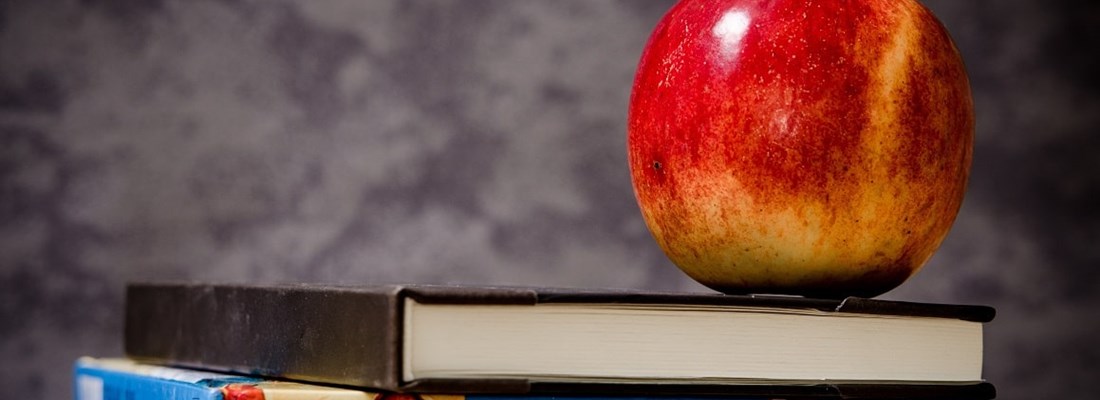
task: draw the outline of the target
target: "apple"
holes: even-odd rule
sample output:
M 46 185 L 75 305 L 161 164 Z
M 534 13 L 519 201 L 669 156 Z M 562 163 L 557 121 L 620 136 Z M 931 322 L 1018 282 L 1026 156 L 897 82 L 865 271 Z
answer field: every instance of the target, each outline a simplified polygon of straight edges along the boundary
M 963 200 L 972 157 L 974 118 L 969 83 L 960 54 L 945 29 L 929 10 L 914 0 L 683 0 L 669 10 L 653 31 L 638 66 L 628 109 L 628 156 L 635 195 L 650 232 L 670 260 L 698 282 L 725 293 L 768 293 L 826 297 L 875 296 L 897 287 L 924 265 L 947 235 Z

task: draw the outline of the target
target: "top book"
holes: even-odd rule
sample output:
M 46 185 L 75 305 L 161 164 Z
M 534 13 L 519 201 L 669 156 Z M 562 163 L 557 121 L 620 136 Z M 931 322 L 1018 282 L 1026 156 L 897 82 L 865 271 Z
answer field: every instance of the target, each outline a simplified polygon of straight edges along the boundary
M 995 314 L 990 307 L 899 302 L 856 298 L 829 300 L 788 297 L 500 287 L 392 285 L 378 286 L 290 285 L 262 286 L 183 284 L 132 284 L 127 289 L 125 349 L 128 356 L 143 361 L 403 392 L 426 393 L 551 393 L 578 392 L 701 394 L 760 393 L 770 396 L 819 396 L 848 392 L 842 397 L 908 397 L 912 394 L 945 392 L 957 398 L 991 398 L 992 386 L 982 381 L 982 328 Z

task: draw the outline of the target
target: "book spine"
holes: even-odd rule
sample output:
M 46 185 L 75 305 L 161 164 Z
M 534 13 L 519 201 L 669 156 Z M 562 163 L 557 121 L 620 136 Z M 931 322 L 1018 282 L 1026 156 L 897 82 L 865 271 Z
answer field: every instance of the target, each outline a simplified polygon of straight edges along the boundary
M 289 377 L 299 380 L 396 390 L 400 387 L 400 287 L 365 289 L 316 288 L 297 286 L 266 288 L 235 286 L 206 287 L 198 286 L 145 284 L 128 286 L 124 330 L 126 355 L 137 360 L 158 361 L 207 369 L 273 377 Z
M 150 376 L 100 369 L 93 367 L 77 366 L 74 376 L 75 381 L 74 394 L 75 400 L 124 400 L 147 399 L 180 400 L 223 400 L 222 392 L 218 389 L 198 384 L 171 380 Z

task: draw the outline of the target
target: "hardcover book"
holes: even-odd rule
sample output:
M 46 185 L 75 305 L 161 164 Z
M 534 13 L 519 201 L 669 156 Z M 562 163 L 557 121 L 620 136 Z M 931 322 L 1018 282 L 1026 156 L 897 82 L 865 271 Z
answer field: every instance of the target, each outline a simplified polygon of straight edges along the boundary
M 140 364 L 126 359 L 99 359 L 84 357 L 77 361 L 75 367 L 75 400 L 289 400 L 376 400 L 376 395 L 367 392 L 297 383 L 268 380 L 258 378 Z
M 130 285 L 127 292 L 125 347 L 128 356 L 144 361 L 411 393 L 539 393 L 745 395 L 783 397 L 903 398 L 916 397 L 993 398 L 993 386 L 982 380 L 982 328 L 995 314 L 990 307 L 897 302 L 854 298 L 835 300 L 783 297 L 524 288 L 395 285 L 383 286 L 283 285 L 255 286 L 171 283 Z
M 75 374 L 75 400 L 321 400 L 749 400 L 776 399 L 764 390 L 759 390 L 753 395 L 717 396 L 643 396 L 587 395 L 574 393 L 567 396 L 479 394 L 460 395 L 450 394 L 410 394 L 362 391 L 235 375 L 138 363 L 128 359 L 100 359 L 85 357 L 76 361 Z

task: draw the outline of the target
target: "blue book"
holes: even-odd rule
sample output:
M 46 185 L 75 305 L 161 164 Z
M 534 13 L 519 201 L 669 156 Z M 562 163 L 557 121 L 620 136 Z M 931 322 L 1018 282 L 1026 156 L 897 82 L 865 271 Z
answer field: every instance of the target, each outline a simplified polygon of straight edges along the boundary
M 376 394 L 360 391 L 234 375 L 142 364 L 124 359 L 97 359 L 85 357 L 77 361 L 75 367 L 75 400 L 323 400 L 376 400 Z
M 275 380 L 256 377 L 144 364 L 126 359 L 100 359 L 84 357 L 75 362 L 75 400 L 82 400 L 741 400 L 750 398 L 704 398 L 655 396 L 572 395 L 556 396 L 502 395 L 487 394 L 481 395 L 410 394 L 380 392 L 369 392 Z
M 760 385 L 747 388 L 740 394 L 681 395 L 659 394 L 623 394 L 616 386 L 599 387 L 593 392 L 562 392 L 551 395 L 471 393 L 461 394 L 399 393 L 380 391 L 364 391 L 275 380 L 259 377 L 228 374 L 139 363 L 128 359 L 100 359 L 85 357 L 77 361 L 75 367 L 75 400 L 749 400 L 805 398 L 848 398 L 826 388 L 811 386 L 804 387 L 798 394 L 791 394 L 789 388 Z M 856 393 L 852 398 L 904 399 L 909 398 L 973 398 L 982 396 L 959 396 L 960 390 L 930 391 L 926 389 L 921 396 L 911 397 L 901 393 L 883 395 L 882 391 L 875 392 L 872 397 Z

